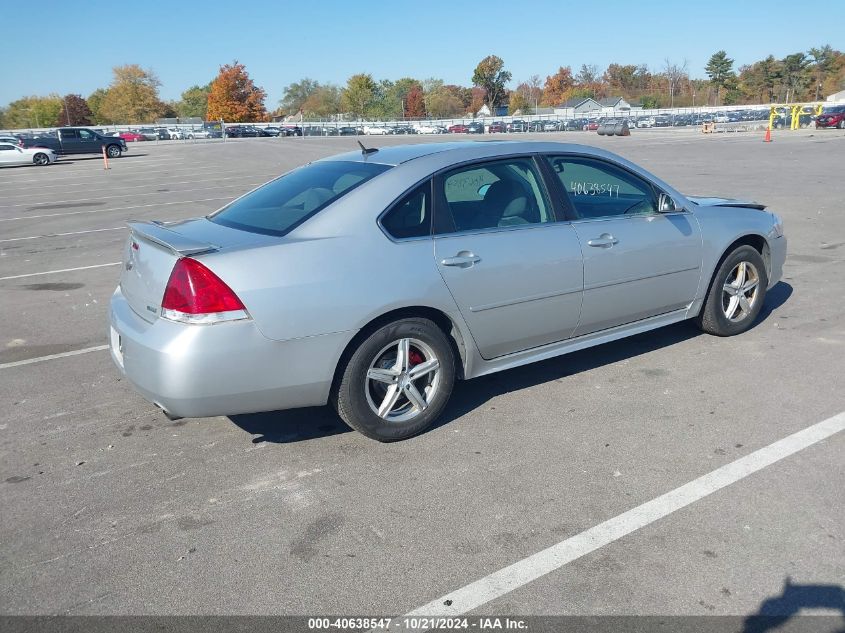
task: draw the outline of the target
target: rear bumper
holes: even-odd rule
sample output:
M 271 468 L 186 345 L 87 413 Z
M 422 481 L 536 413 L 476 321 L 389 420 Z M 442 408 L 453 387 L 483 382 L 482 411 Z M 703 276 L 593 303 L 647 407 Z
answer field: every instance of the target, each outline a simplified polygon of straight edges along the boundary
M 324 405 L 327 401 L 336 364 L 345 346 L 355 332 L 338 333 L 285 341 L 274 341 L 262 336 L 252 319 L 213 325 L 186 325 L 159 318 L 153 323 L 146 322 L 134 312 L 118 287 L 112 297 L 110 305 L 111 355 L 118 368 L 144 397 L 175 417 L 201 417 L 239 414 L 309 406 Z

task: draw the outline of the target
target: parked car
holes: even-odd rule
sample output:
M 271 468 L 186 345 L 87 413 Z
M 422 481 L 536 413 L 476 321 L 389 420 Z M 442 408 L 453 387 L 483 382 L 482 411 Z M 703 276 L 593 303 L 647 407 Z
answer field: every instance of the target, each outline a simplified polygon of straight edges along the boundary
M 169 131 L 165 128 L 156 128 L 157 140 L 170 140 L 171 136 Z
M 468 133 L 469 129 L 467 125 L 463 124 L 454 124 L 448 128 L 448 133 Z
M 405 145 L 351 152 L 307 164 L 267 183 L 206 217 L 168 223 L 132 222 L 124 250 L 119 284 L 110 301 L 110 350 L 115 364 L 141 394 L 171 417 L 233 415 L 331 403 L 345 422 L 370 437 L 387 442 L 408 437 L 429 428 L 443 412 L 457 379 L 471 379 L 691 319 L 705 332 L 725 337 L 749 330 L 762 309 L 767 290 L 780 279 L 787 249 L 782 220 L 759 204 L 721 198 L 688 197 L 632 162 L 599 148 L 566 144 L 514 142 Z
M 713 116 L 713 121 L 716 123 L 728 123 L 730 120 L 726 113 L 718 113 Z
M 343 136 L 347 136 L 358 135 L 362 133 L 361 129 L 351 126 L 344 126 L 339 128 L 338 135 Z
M 154 128 L 140 128 L 137 132 L 144 136 L 145 140 L 152 141 L 159 139 L 158 134 Z
M 144 141 L 147 139 L 144 135 L 134 131 L 126 131 L 118 133 L 118 138 L 126 142 L 137 142 Z
M 303 136 L 303 130 L 300 126 L 292 125 L 287 125 L 280 128 L 280 136 Z M 337 127 L 327 127 L 328 135 L 337 135 Z
M 495 121 L 497 122 L 491 122 L 488 128 L 488 133 L 502 133 L 506 132 L 506 125 L 502 122 Z
M 816 128 L 834 128 L 845 129 L 845 105 L 841 105 L 839 106 L 833 106 L 825 107 L 816 119 L 815 124 Z
M 209 130 L 201 128 L 188 130 L 187 135 L 186 135 L 188 139 L 205 139 L 212 138 L 212 132 Z
M 180 128 L 168 128 L 167 131 L 169 134 L 171 140 L 182 140 L 186 138 L 185 132 Z
M 468 134 L 484 134 L 484 127 L 482 123 L 473 121 L 466 126 Z
M 595 131 L 598 129 L 598 125 L 599 125 L 597 120 L 589 120 L 586 124 L 584 128 L 586 130 L 591 131 Z
M 513 120 L 507 124 L 507 132 L 523 132 L 527 131 L 527 125 L 525 121 L 516 119 L 517 120 Z
M 638 117 L 637 119 L 636 126 L 639 128 L 650 128 L 654 127 L 655 121 L 653 117 Z
M 671 117 L 667 115 L 659 115 L 654 118 L 654 127 L 670 127 L 672 123 Z
M 101 153 L 104 147 L 109 158 L 116 158 L 128 150 L 124 138 L 119 138 L 104 136 L 88 128 L 76 127 L 63 127 L 50 134 L 45 134 L 36 138 L 21 138 L 19 144 L 23 147 L 41 147 L 51 149 L 59 156 L 63 155 Z
M 56 153 L 51 149 L 38 147 L 32 148 L 27 148 L 21 147 L 17 144 L 0 141 L 0 166 L 25 165 L 31 165 L 46 166 L 56 161 L 58 157 Z
M 364 128 L 364 133 L 368 135 L 388 135 L 390 132 L 388 128 L 384 126 L 366 125 Z
M 556 121 L 548 120 L 543 122 L 542 127 L 542 131 L 548 132 L 557 131 L 560 129 L 560 122 Z

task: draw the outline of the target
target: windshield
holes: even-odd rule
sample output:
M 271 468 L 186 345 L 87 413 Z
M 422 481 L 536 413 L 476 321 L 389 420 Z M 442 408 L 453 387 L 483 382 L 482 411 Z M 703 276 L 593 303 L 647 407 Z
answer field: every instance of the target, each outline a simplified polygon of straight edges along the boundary
M 390 168 L 388 165 L 339 161 L 329 161 L 309 164 L 272 181 L 207 217 L 213 222 L 233 228 L 270 235 L 284 235 L 305 220 L 358 186 Z

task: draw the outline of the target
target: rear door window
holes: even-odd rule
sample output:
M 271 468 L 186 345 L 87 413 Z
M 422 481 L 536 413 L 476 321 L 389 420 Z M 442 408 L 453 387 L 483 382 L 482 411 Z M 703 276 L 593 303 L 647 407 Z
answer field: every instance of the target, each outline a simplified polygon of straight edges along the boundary
M 362 184 L 389 169 L 389 165 L 341 161 L 321 161 L 304 166 L 270 182 L 238 199 L 208 217 L 212 222 L 242 230 L 271 235 L 284 235 L 308 218 Z

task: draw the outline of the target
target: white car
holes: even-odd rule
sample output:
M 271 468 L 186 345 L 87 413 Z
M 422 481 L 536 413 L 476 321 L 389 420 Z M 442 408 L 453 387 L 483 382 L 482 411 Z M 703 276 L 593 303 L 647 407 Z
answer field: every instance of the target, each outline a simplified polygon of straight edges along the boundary
M 173 128 L 168 128 L 167 131 L 169 134 L 171 140 L 181 140 L 185 138 L 185 137 L 181 129 Z
M 388 135 L 389 131 L 386 127 L 370 126 L 364 126 L 364 133 L 368 135 Z
M 723 114 L 718 114 L 713 118 L 714 122 L 719 123 L 728 123 L 730 119 L 727 115 Z
M 187 138 L 192 139 L 207 139 L 211 138 L 211 134 L 208 130 L 202 129 L 196 129 L 190 130 L 187 134 Z
M 0 143 L 0 166 L 18 165 L 33 164 L 41 166 L 49 165 L 57 160 L 57 155 L 53 150 L 45 148 L 22 148 L 11 143 Z
M 648 117 L 642 118 L 637 120 L 637 128 L 650 128 L 654 127 L 655 121 L 654 117 Z
M 417 134 L 435 134 L 439 133 L 437 127 L 432 125 L 421 125 L 414 126 Z

